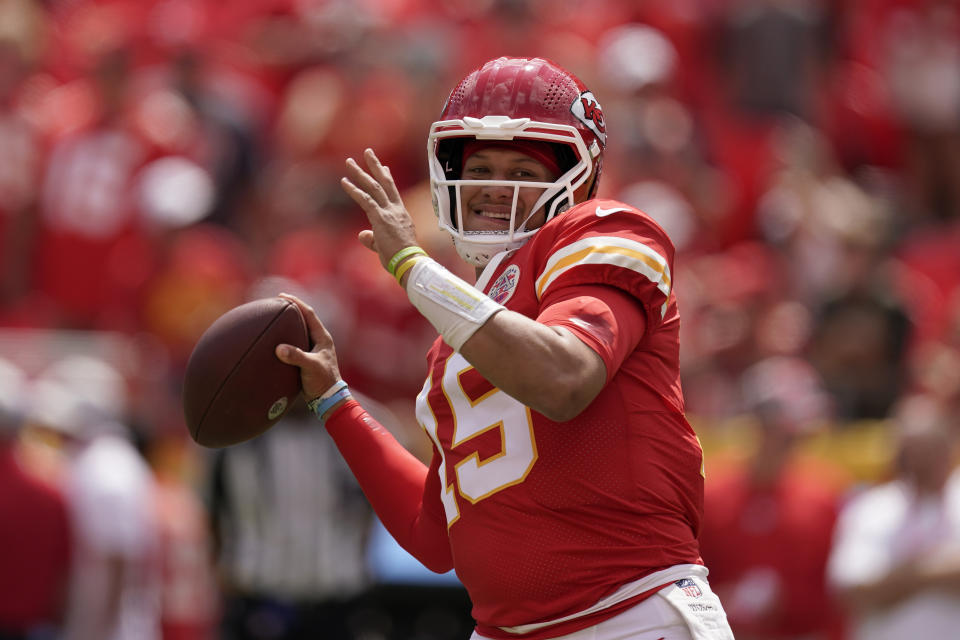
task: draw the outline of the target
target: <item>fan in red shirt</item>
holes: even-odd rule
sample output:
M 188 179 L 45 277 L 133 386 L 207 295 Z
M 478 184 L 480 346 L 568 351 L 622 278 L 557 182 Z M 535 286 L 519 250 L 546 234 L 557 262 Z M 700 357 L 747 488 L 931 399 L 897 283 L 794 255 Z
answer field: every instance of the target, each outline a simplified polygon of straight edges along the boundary
M 723 598 L 731 624 L 740 640 L 811 640 L 843 637 L 843 619 L 827 585 L 827 565 L 835 523 L 847 479 L 834 465 L 802 455 L 801 447 L 831 416 L 830 401 L 815 370 L 803 360 L 789 356 L 771 356 L 751 366 L 742 377 L 745 407 L 755 418 L 755 445 L 746 459 L 713 466 L 705 490 L 707 505 L 701 537 L 702 555 L 709 564 L 713 587 Z
M 35 475 L 23 465 L 18 446 L 20 430 L 23 426 L 29 381 L 23 371 L 11 361 L 0 358 L 0 488 L 0 568 L 0 638 L 52 637 L 59 628 L 65 611 L 67 586 L 71 568 L 71 547 L 73 540 L 66 500 L 60 489 Z
M 341 186 L 366 213 L 372 228 L 359 237 L 404 288 L 412 304 L 441 334 L 427 355 L 429 375 L 417 400 L 417 418 L 434 444 L 429 468 L 408 453 L 354 401 L 340 377 L 331 337 L 310 308 L 302 304 L 316 346 L 310 354 L 281 344 L 278 357 L 301 368 L 304 393 L 339 447 L 383 523 L 401 545 L 433 571 L 455 570 L 472 598 L 476 638 L 611 638 L 732 639 L 722 606 L 709 587 L 697 544 L 702 508 L 702 451 L 684 415 L 679 375 L 678 310 L 672 286 L 674 250 L 669 238 L 645 213 L 616 201 L 595 199 L 607 133 L 599 101 L 571 73 L 544 59 L 498 58 L 470 73 L 453 91 L 428 140 L 431 185 L 441 228 L 452 234 L 459 255 L 478 270 L 475 286 L 447 271 L 417 246 L 413 225 L 389 171 L 370 149 L 364 153 L 364 169 L 351 158 Z

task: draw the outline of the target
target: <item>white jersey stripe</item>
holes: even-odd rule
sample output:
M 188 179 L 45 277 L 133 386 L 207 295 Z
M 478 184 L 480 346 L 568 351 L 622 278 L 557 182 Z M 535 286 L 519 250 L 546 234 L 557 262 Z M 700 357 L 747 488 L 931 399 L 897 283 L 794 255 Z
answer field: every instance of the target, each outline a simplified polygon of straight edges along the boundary
M 503 631 L 516 634 L 527 633 L 572 620 L 601 611 L 633 597 L 656 588 L 662 585 L 666 585 L 681 579 L 694 576 L 706 581 L 708 571 L 705 566 L 690 564 L 678 564 L 648 575 L 636 581 L 623 585 L 613 593 L 586 609 L 560 618 L 544 622 L 521 625 L 510 627 L 498 627 Z
M 587 264 L 605 264 L 629 269 L 644 276 L 651 282 L 669 299 L 672 283 L 670 270 L 666 260 L 658 253 L 642 243 L 621 237 L 607 236 L 597 236 L 582 239 L 558 250 L 550 256 L 543 271 L 536 280 L 536 292 L 538 299 L 542 298 L 548 287 L 565 272 L 574 267 Z M 665 314 L 667 302 L 661 306 L 661 317 Z

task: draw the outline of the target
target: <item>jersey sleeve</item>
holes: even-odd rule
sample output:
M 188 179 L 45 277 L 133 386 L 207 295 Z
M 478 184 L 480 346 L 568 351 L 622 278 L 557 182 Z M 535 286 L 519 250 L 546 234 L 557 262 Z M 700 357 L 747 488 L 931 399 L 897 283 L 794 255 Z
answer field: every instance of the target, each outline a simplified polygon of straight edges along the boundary
M 674 247 L 665 232 L 645 213 L 616 201 L 592 200 L 578 206 L 551 221 L 531 242 L 537 242 L 538 261 L 535 291 L 538 300 L 548 299 L 554 290 L 582 285 L 606 285 L 622 290 L 640 302 L 645 309 L 648 329 L 656 328 L 663 320 L 671 300 Z
M 439 501 L 440 492 L 437 456 L 429 469 L 406 449 L 355 401 L 348 401 L 334 412 L 326 422 L 327 429 L 355 476 L 368 500 L 385 527 L 400 545 L 431 571 L 444 573 L 454 568 L 445 521 Z
M 643 337 L 646 325 L 644 308 L 637 300 L 622 290 L 608 286 L 588 285 L 575 287 L 552 288 L 536 321 L 549 326 L 562 326 L 569 330 L 603 359 L 606 370 L 606 382 L 610 381 L 628 356 L 632 353 Z

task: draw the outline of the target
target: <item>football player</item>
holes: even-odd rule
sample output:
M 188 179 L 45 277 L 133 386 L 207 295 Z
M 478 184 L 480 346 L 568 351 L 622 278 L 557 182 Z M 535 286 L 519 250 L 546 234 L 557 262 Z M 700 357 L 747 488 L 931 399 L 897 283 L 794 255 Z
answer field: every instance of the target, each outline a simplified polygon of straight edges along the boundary
M 663 230 L 645 213 L 614 200 L 595 199 L 607 133 L 600 103 L 574 75 L 545 59 L 498 58 L 470 73 L 456 86 L 428 137 L 429 174 L 440 227 L 452 235 L 459 255 L 478 270 L 473 286 L 449 272 L 417 246 L 414 227 L 389 171 L 368 148 L 360 163 L 348 158 L 342 186 L 367 215 L 371 228 L 360 233 L 360 241 L 373 251 L 440 335 L 428 353 L 429 374 L 416 403 L 417 419 L 433 442 L 433 460 L 427 468 L 404 449 L 355 402 L 340 377 L 332 339 L 311 309 L 299 301 L 316 345 L 309 354 L 286 344 L 276 350 L 283 361 L 300 367 L 304 394 L 338 446 L 384 524 L 401 545 L 433 571 L 455 570 L 471 596 L 476 627 L 473 638 L 716 639 L 732 637 L 720 602 L 711 591 L 698 548 L 703 489 L 701 447 L 685 416 L 679 377 L 679 315 L 672 285 L 674 248 Z

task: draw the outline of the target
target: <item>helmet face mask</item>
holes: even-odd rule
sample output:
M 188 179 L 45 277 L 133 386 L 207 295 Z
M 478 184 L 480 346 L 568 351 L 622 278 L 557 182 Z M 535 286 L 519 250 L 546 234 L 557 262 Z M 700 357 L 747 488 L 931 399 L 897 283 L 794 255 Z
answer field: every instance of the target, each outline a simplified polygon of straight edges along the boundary
M 543 207 L 547 220 L 577 203 L 592 197 L 599 178 L 605 134 L 602 112 L 592 95 L 574 76 L 549 61 L 538 59 L 499 58 L 471 73 L 451 93 L 440 119 L 432 125 L 427 144 L 432 196 L 440 227 L 452 235 L 457 251 L 464 260 L 476 266 L 484 266 L 496 253 L 521 247 L 538 229 L 526 229 L 526 222 Z M 472 139 L 487 141 L 530 141 L 553 144 L 561 164 L 561 174 L 552 182 L 493 180 L 465 180 L 461 178 L 463 143 Z M 505 186 L 513 189 L 513 203 L 509 228 L 503 231 L 464 231 L 462 190 L 464 186 Z M 544 189 L 523 220 L 518 220 L 519 193 L 522 188 Z

